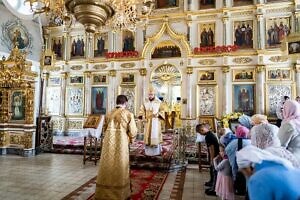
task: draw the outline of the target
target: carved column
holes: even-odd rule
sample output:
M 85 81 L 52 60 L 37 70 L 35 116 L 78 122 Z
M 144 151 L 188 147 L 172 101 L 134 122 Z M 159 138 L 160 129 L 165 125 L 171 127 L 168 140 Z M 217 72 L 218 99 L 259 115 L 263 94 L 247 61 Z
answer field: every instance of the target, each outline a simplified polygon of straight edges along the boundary
M 46 114 L 47 110 L 46 112 L 47 107 L 46 100 L 47 94 L 47 90 L 49 77 L 49 73 L 44 73 L 42 74 L 43 84 L 43 89 L 42 104 L 42 114 Z
M 51 47 L 49 33 L 50 32 L 49 29 L 45 28 L 43 29 L 44 43 L 44 49 L 46 50 L 47 49 L 51 49 Z
M 115 107 L 116 93 L 117 93 L 116 88 L 117 87 L 116 84 L 116 70 L 110 70 L 109 73 L 110 78 L 111 92 L 110 107 L 111 109 Z
M 146 68 L 143 68 L 139 69 L 139 72 L 141 76 L 142 80 L 141 79 L 140 92 L 140 105 L 142 105 L 144 101 L 146 94 L 145 86 L 146 84 L 146 80 L 147 70 Z
M 257 14 L 257 34 L 258 32 L 257 37 L 257 44 L 258 49 L 264 49 L 265 47 L 265 32 L 264 19 L 262 14 Z
M 296 96 L 300 96 L 300 64 L 296 64 L 294 68 L 295 70 L 295 76 L 296 90 Z
M 264 86 L 265 80 L 265 66 L 263 65 L 258 65 L 256 68 L 257 77 L 256 78 L 256 113 L 262 114 L 264 113 L 265 103 L 265 90 Z
M 88 59 L 93 57 L 93 48 L 94 50 L 93 43 L 93 34 L 91 33 L 86 33 L 86 42 L 87 44 L 85 49 L 86 53 L 86 58 L 88 58 Z
M 66 81 L 68 77 L 68 72 L 65 72 L 61 73 L 61 90 L 60 105 L 60 115 L 61 117 L 65 117 L 65 107 L 66 99 L 65 101 L 66 91 L 66 82 L 68 81 Z
M 222 81 L 223 86 L 222 97 L 223 97 L 221 103 L 222 101 L 222 115 L 230 113 L 230 107 L 232 107 L 228 104 L 230 104 L 230 100 L 231 94 L 230 89 L 231 85 L 230 80 L 230 75 L 229 70 L 230 72 L 230 67 L 228 66 L 224 66 L 222 67 L 223 77 L 223 83 Z
M 63 60 L 68 61 L 70 57 L 70 52 L 68 48 L 70 45 L 70 37 L 69 32 L 67 27 L 64 27 L 63 34 L 64 41 L 63 50 Z
M 191 67 L 187 67 L 186 72 L 187 76 L 186 77 L 186 81 L 187 97 L 186 114 L 186 118 L 191 118 L 192 116 L 192 89 L 191 80 L 191 76 L 193 73 L 193 68 Z
M 223 45 L 229 45 L 230 43 L 230 36 L 229 38 L 230 34 L 229 31 L 230 31 L 228 27 L 229 25 L 229 20 L 228 16 L 223 16 L 223 20 L 222 18 L 223 24 Z M 226 14 L 227 13 L 223 14 L 226 15 Z
M 298 11 L 297 10 L 294 14 L 294 20 L 295 32 L 300 32 L 300 12 Z M 298 5 L 299 7 L 300 3 L 300 1 Z
M 85 117 L 91 114 L 91 98 L 90 100 L 91 96 L 91 72 L 87 71 L 88 72 L 84 72 L 85 80 L 85 96 L 84 100 L 85 98 L 84 114 Z

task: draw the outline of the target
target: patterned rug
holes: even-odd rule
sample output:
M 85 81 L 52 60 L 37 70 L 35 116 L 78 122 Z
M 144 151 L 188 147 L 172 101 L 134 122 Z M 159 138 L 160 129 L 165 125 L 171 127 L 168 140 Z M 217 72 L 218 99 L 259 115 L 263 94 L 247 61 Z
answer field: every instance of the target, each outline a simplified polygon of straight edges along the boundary
M 132 169 L 131 171 L 132 193 L 132 200 L 155 200 L 157 199 L 168 174 L 167 172 L 157 171 Z M 81 186 L 63 198 L 63 200 L 92 200 L 95 192 L 96 176 Z

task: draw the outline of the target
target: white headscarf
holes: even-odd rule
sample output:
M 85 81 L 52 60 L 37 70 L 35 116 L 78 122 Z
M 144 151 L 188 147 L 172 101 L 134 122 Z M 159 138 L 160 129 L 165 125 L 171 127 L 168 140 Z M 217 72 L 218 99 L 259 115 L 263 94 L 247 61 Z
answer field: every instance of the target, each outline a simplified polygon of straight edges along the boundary
M 281 145 L 280 141 L 278 137 L 278 133 L 279 129 L 277 126 L 270 124 L 261 124 L 253 127 L 251 131 L 251 144 L 261 149 L 265 149 L 265 148 L 273 146 L 274 147 L 280 147 Z
M 292 169 L 294 168 L 291 162 L 287 160 L 274 155 L 267 151 L 263 150 L 251 145 L 248 145 L 236 153 L 238 167 L 241 169 L 242 168 L 246 168 L 251 166 L 254 164 L 260 164 L 264 161 L 271 161 L 282 165 L 286 167 L 287 168 Z

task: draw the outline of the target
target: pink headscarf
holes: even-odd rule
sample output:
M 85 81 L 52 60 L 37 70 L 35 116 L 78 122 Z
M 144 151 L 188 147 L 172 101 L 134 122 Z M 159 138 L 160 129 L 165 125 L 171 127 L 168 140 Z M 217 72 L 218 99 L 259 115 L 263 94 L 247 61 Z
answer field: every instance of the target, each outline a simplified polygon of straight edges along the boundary
M 247 138 L 248 132 L 249 134 L 249 129 L 241 125 L 238 125 L 236 129 L 235 135 L 236 133 L 237 138 Z
M 285 102 L 283 106 L 283 122 L 289 122 L 294 124 L 298 132 L 300 132 L 300 105 L 297 101 L 291 100 L 289 100 Z

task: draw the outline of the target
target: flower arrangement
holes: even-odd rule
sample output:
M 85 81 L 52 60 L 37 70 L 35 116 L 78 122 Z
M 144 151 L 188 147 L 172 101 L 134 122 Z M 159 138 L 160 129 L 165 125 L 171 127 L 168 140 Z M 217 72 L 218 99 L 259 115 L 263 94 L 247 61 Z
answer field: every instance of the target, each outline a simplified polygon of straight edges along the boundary
M 223 125 L 224 128 L 228 128 L 229 126 L 229 121 L 232 120 L 237 120 L 241 115 L 242 117 L 243 113 L 235 112 L 234 113 L 230 113 L 222 116 L 221 121 Z
M 194 54 L 209 53 L 216 53 L 231 52 L 236 51 L 240 48 L 236 45 L 223 45 L 221 46 L 217 46 L 213 47 L 215 46 L 205 47 L 198 47 L 194 48 Z
M 105 53 L 105 57 L 108 58 L 123 58 L 134 57 L 138 57 L 139 55 L 138 51 L 124 51 L 120 52 L 109 52 Z

